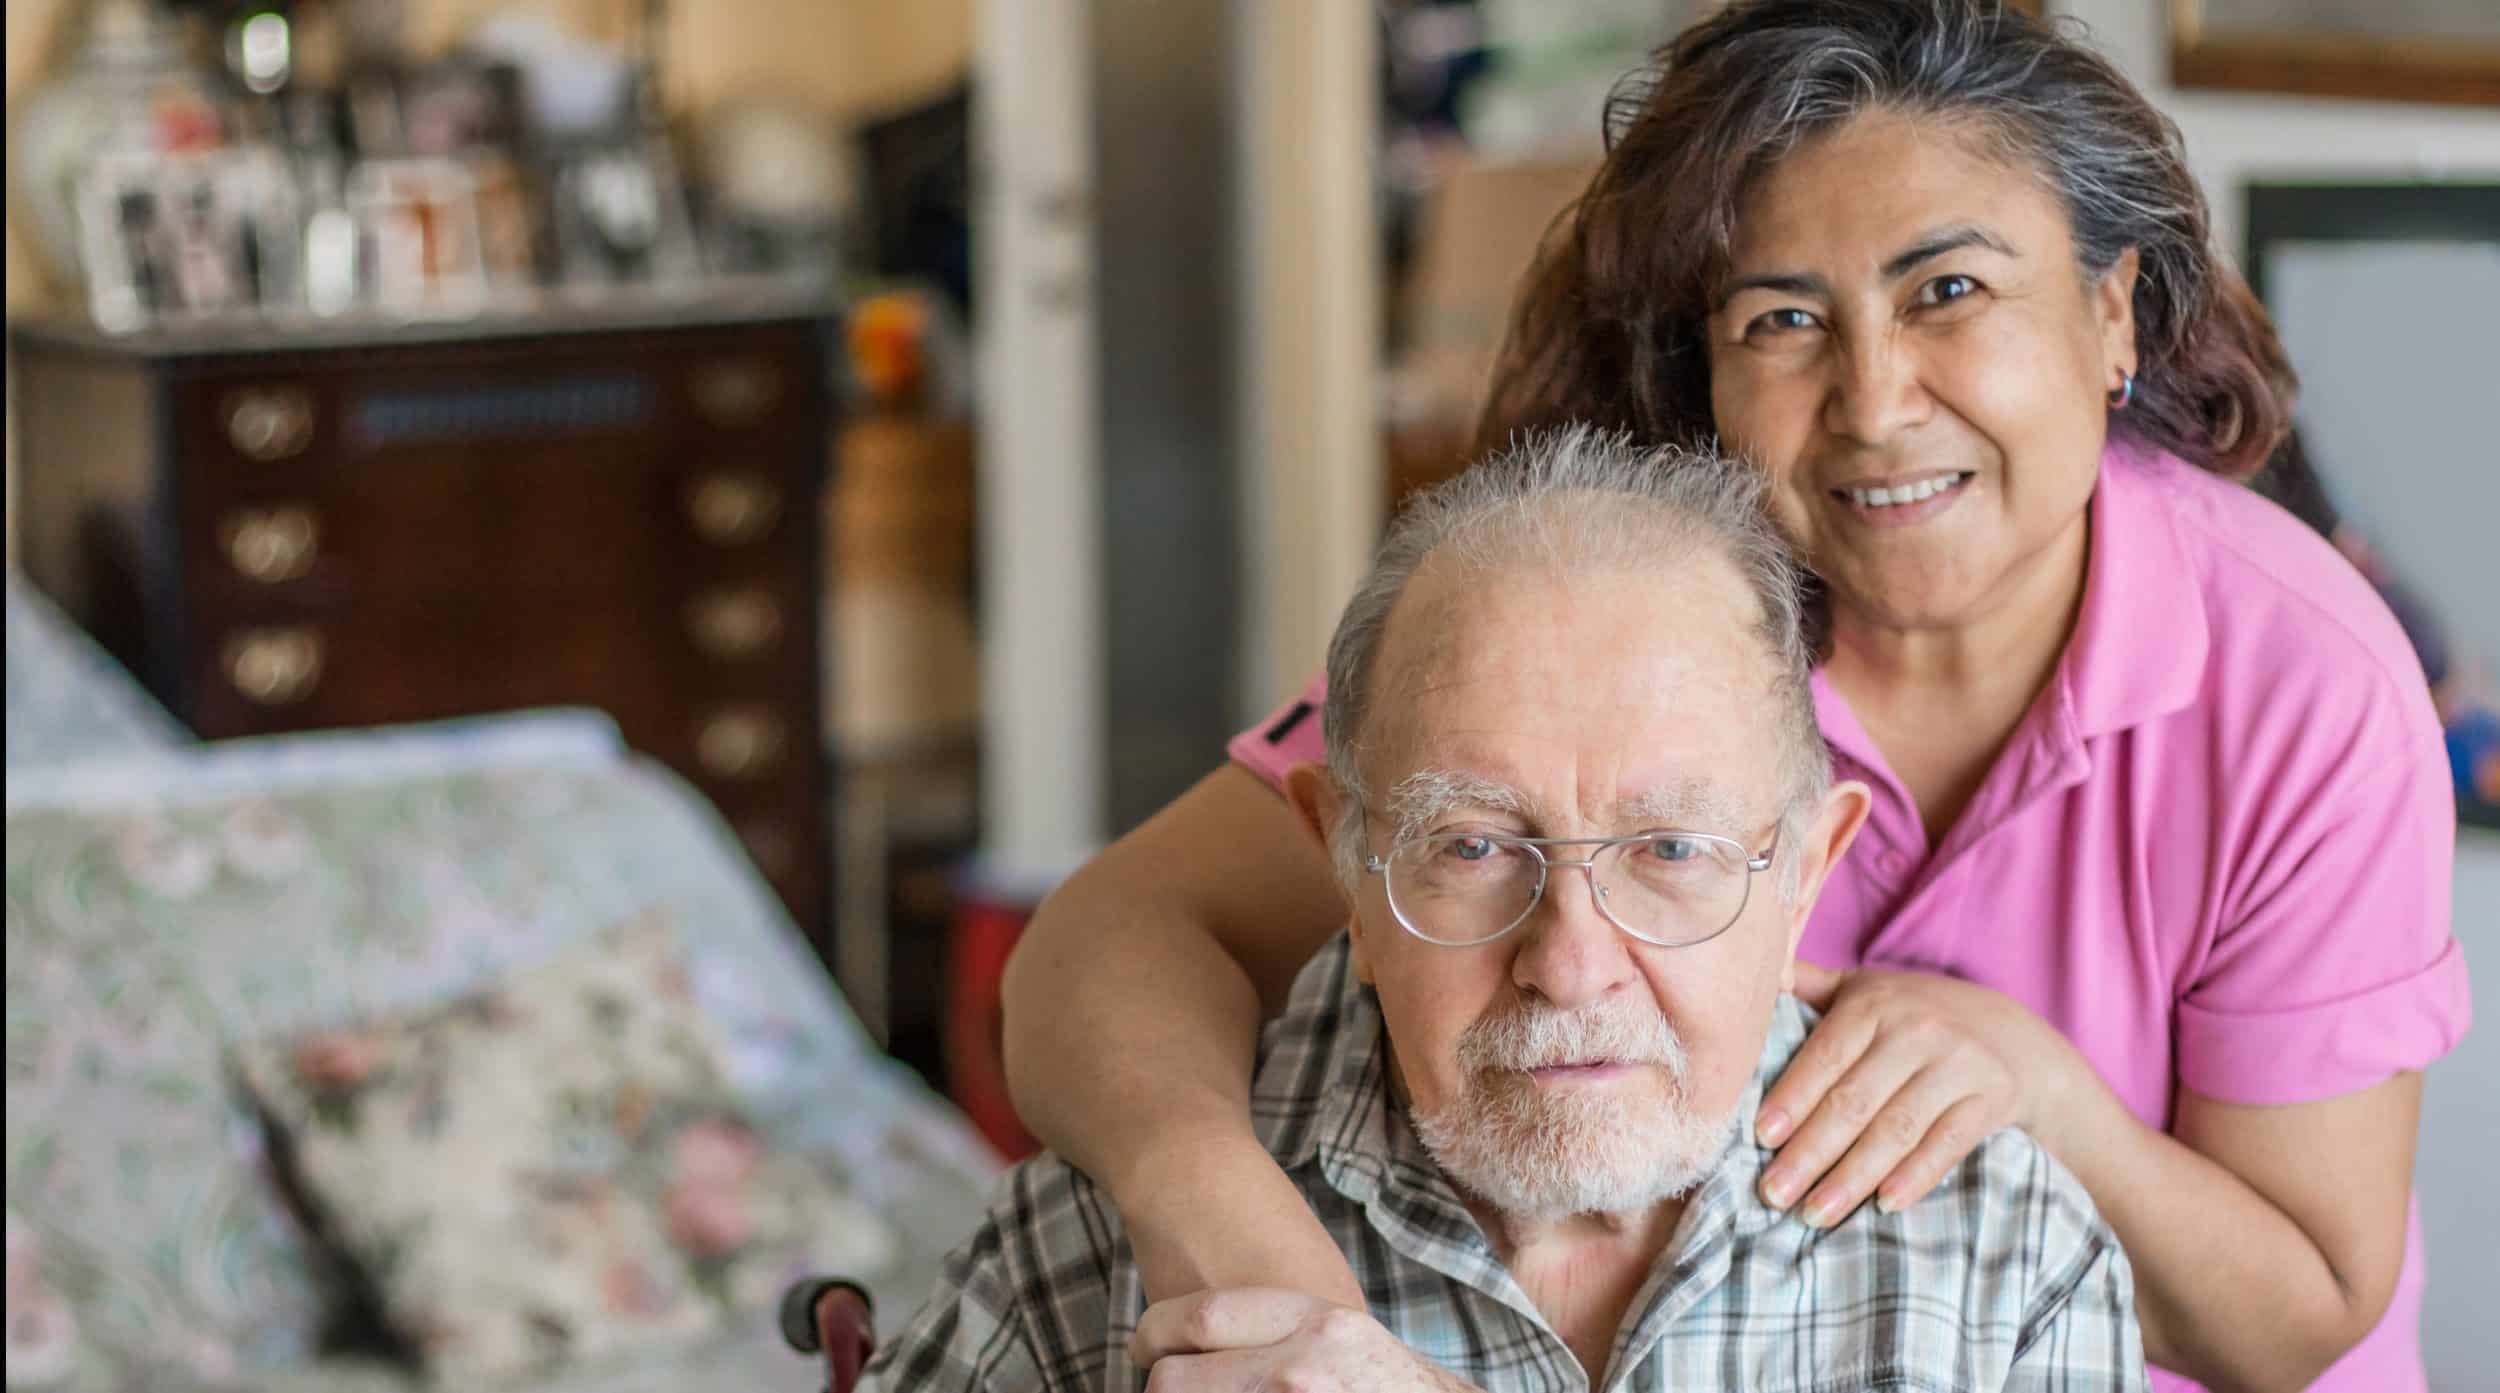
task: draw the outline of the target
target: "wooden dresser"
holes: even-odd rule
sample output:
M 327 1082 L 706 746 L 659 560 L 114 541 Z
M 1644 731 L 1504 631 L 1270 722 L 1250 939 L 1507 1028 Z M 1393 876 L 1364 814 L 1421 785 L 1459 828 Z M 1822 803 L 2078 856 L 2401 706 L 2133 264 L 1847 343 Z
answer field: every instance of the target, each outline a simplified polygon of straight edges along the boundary
M 786 303 L 726 311 L 224 337 L 107 338 L 77 327 L 12 325 L 21 475 L 20 544 L 24 568 L 204 738 L 438 718 L 553 704 L 591 704 L 612 713 L 630 744 L 678 769 L 711 798 L 824 952 L 830 856 L 820 706 L 821 487 L 829 432 L 826 314 Z

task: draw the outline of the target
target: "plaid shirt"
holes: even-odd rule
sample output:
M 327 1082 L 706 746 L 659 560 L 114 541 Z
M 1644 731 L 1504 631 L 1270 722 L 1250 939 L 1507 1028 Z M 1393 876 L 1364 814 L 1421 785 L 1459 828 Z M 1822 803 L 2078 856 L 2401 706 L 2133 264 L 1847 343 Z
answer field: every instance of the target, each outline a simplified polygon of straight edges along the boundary
M 1741 1139 L 1689 1198 L 1678 1228 L 1616 1335 L 1604 1393 L 1700 1389 L 2092 1392 L 2147 1388 L 2128 1262 L 2079 1183 L 2024 1133 L 2006 1130 L 1980 1145 L 1929 1198 L 1894 1216 L 1867 1207 L 1822 1233 L 1762 1205 L 1755 1189 L 1768 1153 Z M 1269 1028 L 1253 1093 L 1257 1130 L 1345 1251 L 1376 1319 L 1417 1352 L 1487 1390 L 1589 1390 L 1593 1382 L 1503 1266 L 1480 1226 L 1394 1107 L 1377 1001 L 1354 980 L 1343 936 L 1302 972 L 1286 1014 Z M 1012 1170 L 981 1229 L 950 1257 L 938 1291 L 869 1369 L 889 1391 L 1135 1390 L 1145 1381 L 1124 1350 L 1145 1304 L 1139 1271 L 1107 1194 L 1047 1154 Z M 1749 1140 L 1762 1091 L 1801 1044 L 1812 1018 L 1793 998 L 1782 997 L 1735 1125 Z

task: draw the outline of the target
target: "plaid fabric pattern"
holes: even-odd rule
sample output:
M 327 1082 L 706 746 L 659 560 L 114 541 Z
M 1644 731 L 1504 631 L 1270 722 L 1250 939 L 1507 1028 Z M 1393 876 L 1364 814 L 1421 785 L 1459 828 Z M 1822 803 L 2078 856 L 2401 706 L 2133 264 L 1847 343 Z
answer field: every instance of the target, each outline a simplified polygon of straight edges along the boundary
M 1664 1393 L 1668 1390 L 1913 1390 L 1917 1393 L 2130 1393 L 2147 1387 L 2129 1265 L 2079 1183 L 2025 1134 L 2009 1130 L 1980 1145 L 1930 1198 L 1895 1216 L 1867 1209 L 1820 1233 L 1759 1203 L 1755 1186 L 1768 1153 L 1749 1143 L 1762 1088 L 1791 1058 L 1813 1019 L 1793 998 L 1782 998 L 1721 1167 L 1689 1197 L 1677 1231 L 1617 1333 L 1602 1393 Z M 1474 1218 L 1393 1105 L 1381 1016 L 1340 939 L 1305 968 L 1285 1015 L 1268 1028 L 1252 1102 L 1257 1131 L 1346 1251 L 1374 1317 L 1416 1351 L 1486 1389 L 1588 1393 L 1594 1383 L 1506 1270 Z M 1142 1281 L 1108 1196 L 1054 1156 L 1015 1168 L 978 1233 L 951 1256 L 938 1291 L 869 1369 L 887 1392 L 1135 1390 L 1145 1381 L 1124 1350 L 1144 1306 Z

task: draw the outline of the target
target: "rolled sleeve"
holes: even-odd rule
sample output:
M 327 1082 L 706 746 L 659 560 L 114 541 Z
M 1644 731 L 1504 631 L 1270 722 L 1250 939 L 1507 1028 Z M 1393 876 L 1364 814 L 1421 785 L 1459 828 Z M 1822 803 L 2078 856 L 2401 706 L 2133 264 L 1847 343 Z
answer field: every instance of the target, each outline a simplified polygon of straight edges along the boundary
M 2471 1002 L 2465 959 L 2452 940 L 2431 964 L 2417 972 L 2341 998 L 2279 1010 L 2219 1010 L 2184 1001 L 2179 1006 L 2178 1041 L 2181 1081 L 2199 1094 L 2231 1102 L 2269 1104 L 2313 1101 L 2368 1087 L 2400 1071 L 2421 1068 L 2452 1050 L 2471 1021 Z
M 1273 787 L 1282 790 L 1288 770 L 1301 763 L 1321 761 L 1326 757 L 1322 723 L 1326 694 L 1325 673 L 1314 676 L 1304 691 L 1275 710 L 1259 724 L 1238 734 L 1228 743 L 1229 758 Z
M 2450 934 L 2455 809 L 2427 715 L 2392 697 L 2362 714 L 2347 739 L 2320 738 L 2312 744 L 2313 776 L 2284 778 L 2265 801 L 2276 813 L 2256 824 L 2230 913 L 2177 1010 L 2177 1068 L 2184 1086 L 2220 1101 L 2251 1104 L 2301 1103 L 2348 1093 L 2431 1063 L 2456 1046 L 2471 1019 L 2464 955 Z

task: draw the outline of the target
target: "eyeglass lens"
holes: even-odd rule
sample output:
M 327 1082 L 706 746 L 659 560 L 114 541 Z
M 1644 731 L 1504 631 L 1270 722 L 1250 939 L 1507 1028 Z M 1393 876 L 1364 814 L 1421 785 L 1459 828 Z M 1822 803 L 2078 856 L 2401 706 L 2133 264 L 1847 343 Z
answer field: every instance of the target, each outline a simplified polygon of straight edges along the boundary
M 1468 945 L 1497 937 L 1527 917 L 1542 893 L 1572 893 L 1574 889 L 1544 884 L 1568 871 L 1549 871 L 1540 847 L 1503 838 L 1457 834 L 1414 839 L 1399 845 L 1387 863 L 1390 906 L 1413 931 L 1433 942 Z M 1708 939 L 1730 926 L 1743 911 L 1751 880 L 1744 853 L 1735 843 L 1712 837 L 1670 834 L 1610 843 L 1597 848 L 1588 867 L 1599 908 L 1617 927 L 1649 943 L 1669 946 Z M 1567 867 L 1576 861 L 1570 855 L 1557 856 Z

